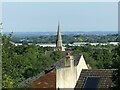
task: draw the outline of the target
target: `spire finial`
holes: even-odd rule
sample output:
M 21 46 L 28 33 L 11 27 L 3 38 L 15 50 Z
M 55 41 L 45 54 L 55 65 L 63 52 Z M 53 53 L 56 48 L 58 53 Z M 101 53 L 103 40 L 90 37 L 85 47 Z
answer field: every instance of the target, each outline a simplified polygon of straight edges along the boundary
M 58 20 L 58 31 L 60 31 L 60 22 Z

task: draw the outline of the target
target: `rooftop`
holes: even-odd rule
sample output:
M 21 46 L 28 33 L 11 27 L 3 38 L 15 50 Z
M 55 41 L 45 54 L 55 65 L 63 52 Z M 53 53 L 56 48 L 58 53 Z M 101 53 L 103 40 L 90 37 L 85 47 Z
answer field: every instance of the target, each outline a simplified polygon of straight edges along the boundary
M 56 73 L 53 69 L 53 71 L 51 71 L 48 73 L 42 76 L 33 82 L 32 81 L 32 86 L 33 90 L 35 88 L 53 88 L 51 89 L 55 90 L 56 86 Z
M 79 88 L 84 88 L 86 81 L 87 78 L 90 77 L 98 77 L 99 78 L 99 82 L 98 83 L 97 88 L 109 88 L 113 86 L 112 79 L 111 81 L 112 73 L 114 69 L 83 69 L 80 75 L 76 85 L 75 88 L 75 90 L 77 90 Z
M 55 64 L 56 68 L 62 68 L 66 67 L 65 64 L 65 57 L 60 60 Z M 80 58 L 80 55 L 76 54 L 71 55 L 73 56 L 74 60 L 74 66 L 77 66 L 79 62 Z

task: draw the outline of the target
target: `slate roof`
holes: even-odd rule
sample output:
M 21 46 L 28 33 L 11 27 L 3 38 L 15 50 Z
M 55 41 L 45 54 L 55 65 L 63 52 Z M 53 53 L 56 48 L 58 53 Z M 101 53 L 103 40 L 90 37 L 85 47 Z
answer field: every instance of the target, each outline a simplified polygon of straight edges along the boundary
M 66 53 L 71 51 L 60 51 L 62 55 L 62 58 L 57 62 L 53 65 L 54 67 L 59 68 L 64 68 L 65 66 L 65 61 Z M 80 58 L 82 56 L 78 54 L 72 54 L 71 52 L 71 54 L 74 58 L 74 66 L 77 66 Z M 45 54 L 49 57 L 51 55 L 53 51 L 46 51 L 46 53 Z
M 112 73 L 114 69 L 83 69 L 76 84 L 75 89 L 76 90 L 80 89 L 81 87 L 82 89 L 85 83 L 86 78 L 89 77 L 100 77 L 100 78 L 97 88 L 101 89 L 102 87 L 102 89 L 107 88 L 109 88 L 113 86 L 112 79 L 111 81 Z
M 65 66 L 65 57 L 63 58 L 56 63 L 55 66 L 57 69 L 60 68 L 64 68 Z M 77 66 L 79 62 L 79 60 L 81 56 L 77 54 L 74 54 L 72 55 L 74 59 L 74 66 Z

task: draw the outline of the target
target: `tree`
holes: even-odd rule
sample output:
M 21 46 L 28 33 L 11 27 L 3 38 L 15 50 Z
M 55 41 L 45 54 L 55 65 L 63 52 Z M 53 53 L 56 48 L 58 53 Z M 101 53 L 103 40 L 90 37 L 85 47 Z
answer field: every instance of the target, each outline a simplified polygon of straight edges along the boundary
M 117 69 L 113 72 L 113 76 L 112 79 L 115 85 L 113 88 L 115 90 L 120 90 L 120 45 L 119 43 L 118 48 L 117 46 L 114 50 L 113 63 L 113 68 Z
M 45 48 L 33 45 L 27 45 L 27 44 L 19 46 L 15 46 L 10 43 L 11 39 L 12 40 L 11 36 L 12 36 L 11 34 L 7 36 L 5 35 L 2 36 L 3 43 L 2 52 L 2 77 L 3 75 L 2 84 L 3 84 L 2 87 L 5 88 L 13 88 L 17 87 L 18 84 L 22 81 L 30 77 L 34 76 L 38 74 L 42 71 L 49 67 L 50 67 L 51 64 L 53 64 L 49 58 L 44 55 L 44 52 L 50 48 Z
M 61 59 L 62 57 L 62 55 L 60 51 L 56 51 L 52 52 L 51 56 L 50 54 L 51 59 L 55 62 Z

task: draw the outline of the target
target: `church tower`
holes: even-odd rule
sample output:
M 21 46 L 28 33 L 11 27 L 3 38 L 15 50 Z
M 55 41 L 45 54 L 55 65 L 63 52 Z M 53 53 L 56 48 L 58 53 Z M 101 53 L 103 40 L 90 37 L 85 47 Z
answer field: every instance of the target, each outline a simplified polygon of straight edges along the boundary
M 58 22 L 58 26 L 57 37 L 56 44 L 56 48 L 58 48 L 58 50 L 62 51 L 62 38 L 60 30 L 60 24 Z

